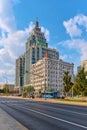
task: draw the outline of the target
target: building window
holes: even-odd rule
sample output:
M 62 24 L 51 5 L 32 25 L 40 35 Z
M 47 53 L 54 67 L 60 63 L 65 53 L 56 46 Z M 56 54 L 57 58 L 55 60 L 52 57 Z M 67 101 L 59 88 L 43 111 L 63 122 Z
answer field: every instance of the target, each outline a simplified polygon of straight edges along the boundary
M 32 60 L 32 64 L 36 63 L 35 62 L 35 58 L 33 56 Z
M 35 57 L 35 50 L 36 49 L 32 48 L 32 57 Z
M 39 60 L 39 48 L 37 48 L 37 60 Z
M 43 58 L 46 52 L 46 49 L 44 48 L 42 48 L 42 56 Z

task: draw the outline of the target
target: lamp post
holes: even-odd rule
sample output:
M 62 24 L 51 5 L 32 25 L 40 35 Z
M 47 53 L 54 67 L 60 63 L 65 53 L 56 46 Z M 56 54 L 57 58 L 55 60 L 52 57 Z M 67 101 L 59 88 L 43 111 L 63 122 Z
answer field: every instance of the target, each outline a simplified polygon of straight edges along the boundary
M 6 92 L 7 95 L 8 90 L 7 86 L 8 82 L 8 80 L 6 76 L 3 76 L 3 77 L 5 80 Z

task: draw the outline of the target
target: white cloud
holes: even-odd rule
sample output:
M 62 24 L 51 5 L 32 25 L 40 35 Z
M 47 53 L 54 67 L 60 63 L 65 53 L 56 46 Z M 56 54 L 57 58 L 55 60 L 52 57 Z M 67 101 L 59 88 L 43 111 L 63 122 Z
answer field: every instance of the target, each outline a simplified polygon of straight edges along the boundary
M 15 66 L 15 61 L 17 57 L 24 53 L 25 47 L 25 43 L 29 34 L 31 31 L 33 27 L 33 25 L 34 24 L 30 23 L 29 27 L 23 30 L 20 30 L 16 31 L 13 33 L 8 34 L 8 37 L 2 38 L 0 41 L 0 45 L 4 45 L 4 48 L 0 49 L 0 64 L 3 64 L 3 69 L 2 67 L 3 71 L 3 74 L 7 73 L 8 75 L 13 74 L 14 77 L 15 69 L 14 70 Z
M 64 21 L 63 24 L 66 29 L 66 31 L 70 36 L 71 38 L 76 37 L 80 37 L 83 32 L 83 27 L 86 32 L 87 30 L 87 16 L 83 15 L 84 14 L 80 14 L 76 16 L 75 17 L 68 20 L 69 21 Z
M 12 5 L 11 0 L 0 0 L 0 28 L 2 35 L 4 31 L 4 33 L 8 32 L 6 33 L 11 33 L 15 31 L 16 29 L 15 18 L 13 14 Z
M 73 40 L 68 40 L 60 42 L 59 44 L 61 44 L 63 46 L 67 46 L 67 48 L 72 49 L 74 49 L 77 53 L 78 51 L 79 56 L 78 54 L 78 59 L 79 57 L 81 61 L 86 60 L 87 58 L 87 41 L 86 41 L 83 39 L 71 39 Z
M 7 75 L 7 76 L 10 82 L 14 82 L 11 80 L 14 80 L 15 68 L 15 60 L 19 55 L 23 54 L 25 46 L 25 42 L 27 38 L 33 27 L 32 21 L 26 29 L 22 30 L 17 30 L 16 25 L 15 17 L 13 13 L 12 5 L 13 3 L 11 2 L 15 2 L 15 4 L 19 1 L 17 0 L 0 0 L 0 82 L 2 82 L 1 80 L 3 79 L 3 75 Z M 9 79 L 10 76 L 11 79 Z M 11 78 L 12 77 L 14 78 Z
M 33 25 L 34 24 L 30 23 L 29 27 L 23 30 L 19 30 L 14 32 L 14 33 L 8 35 L 8 37 L 4 38 L 3 37 L 0 41 L 0 45 L 4 45 L 4 49 L 6 50 L 6 53 L 8 53 L 11 59 L 12 58 L 14 60 L 16 58 L 20 55 L 23 54 L 25 47 L 25 42 L 28 36 L 31 31 L 32 27 L 33 29 Z
M 68 33 L 70 37 L 70 39 L 65 41 L 61 41 L 59 44 L 62 46 L 67 47 L 68 52 L 70 55 L 73 54 L 73 61 L 75 61 L 75 66 L 79 65 L 78 64 L 78 62 L 82 62 L 83 60 L 87 60 L 87 37 L 86 39 L 87 35 L 86 37 L 87 33 L 86 35 L 87 31 L 87 16 L 83 15 L 84 14 L 80 14 L 76 16 L 73 16 L 75 17 L 69 19 L 68 21 L 64 21 L 63 24 L 65 26 L 67 34 Z
M 0 0 L 0 83 L 5 80 L 4 79 L 3 76 L 6 76 L 8 78 L 9 82 L 13 82 L 15 79 L 15 62 L 16 58 L 19 58 L 17 57 L 24 53 L 25 49 L 25 44 L 28 37 L 34 26 L 35 25 L 31 22 L 30 22 L 28 27 L 22 30 L 17 30 L 16 25 L 15 17 L 13 13 L 13 8 L 12 10 L 13 3 L 16 4 L 18 4 L 16 3 L 21 1 L 17 0 Z M 43 32 L 44 32 L 47 39 L 49 40 L 49 31 L 47 29 L 43 28 Z
M 68 56 L 65 54 L 64 55 L 60 55 L 60 59 L 65 60 L 66 60 Z

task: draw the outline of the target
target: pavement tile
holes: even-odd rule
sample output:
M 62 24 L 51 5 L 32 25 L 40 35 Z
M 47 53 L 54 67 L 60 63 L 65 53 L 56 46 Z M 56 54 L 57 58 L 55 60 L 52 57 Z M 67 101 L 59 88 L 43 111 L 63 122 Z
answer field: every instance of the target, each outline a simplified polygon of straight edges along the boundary
M 29 130 L 23 126 L 23 125 L 18 122 L 4 111 L 0 108 L 0 130 Z

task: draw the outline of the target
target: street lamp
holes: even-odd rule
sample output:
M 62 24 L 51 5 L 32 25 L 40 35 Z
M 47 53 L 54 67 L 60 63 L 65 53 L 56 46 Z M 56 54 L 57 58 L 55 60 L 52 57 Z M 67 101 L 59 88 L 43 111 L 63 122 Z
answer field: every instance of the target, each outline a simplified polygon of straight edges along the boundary
M 5 79 L 6 91 L 6 95 L 8 91 L 7 83 L 8 85 L 8 80 L 6 76 L 3 76 L 3 78 Z

